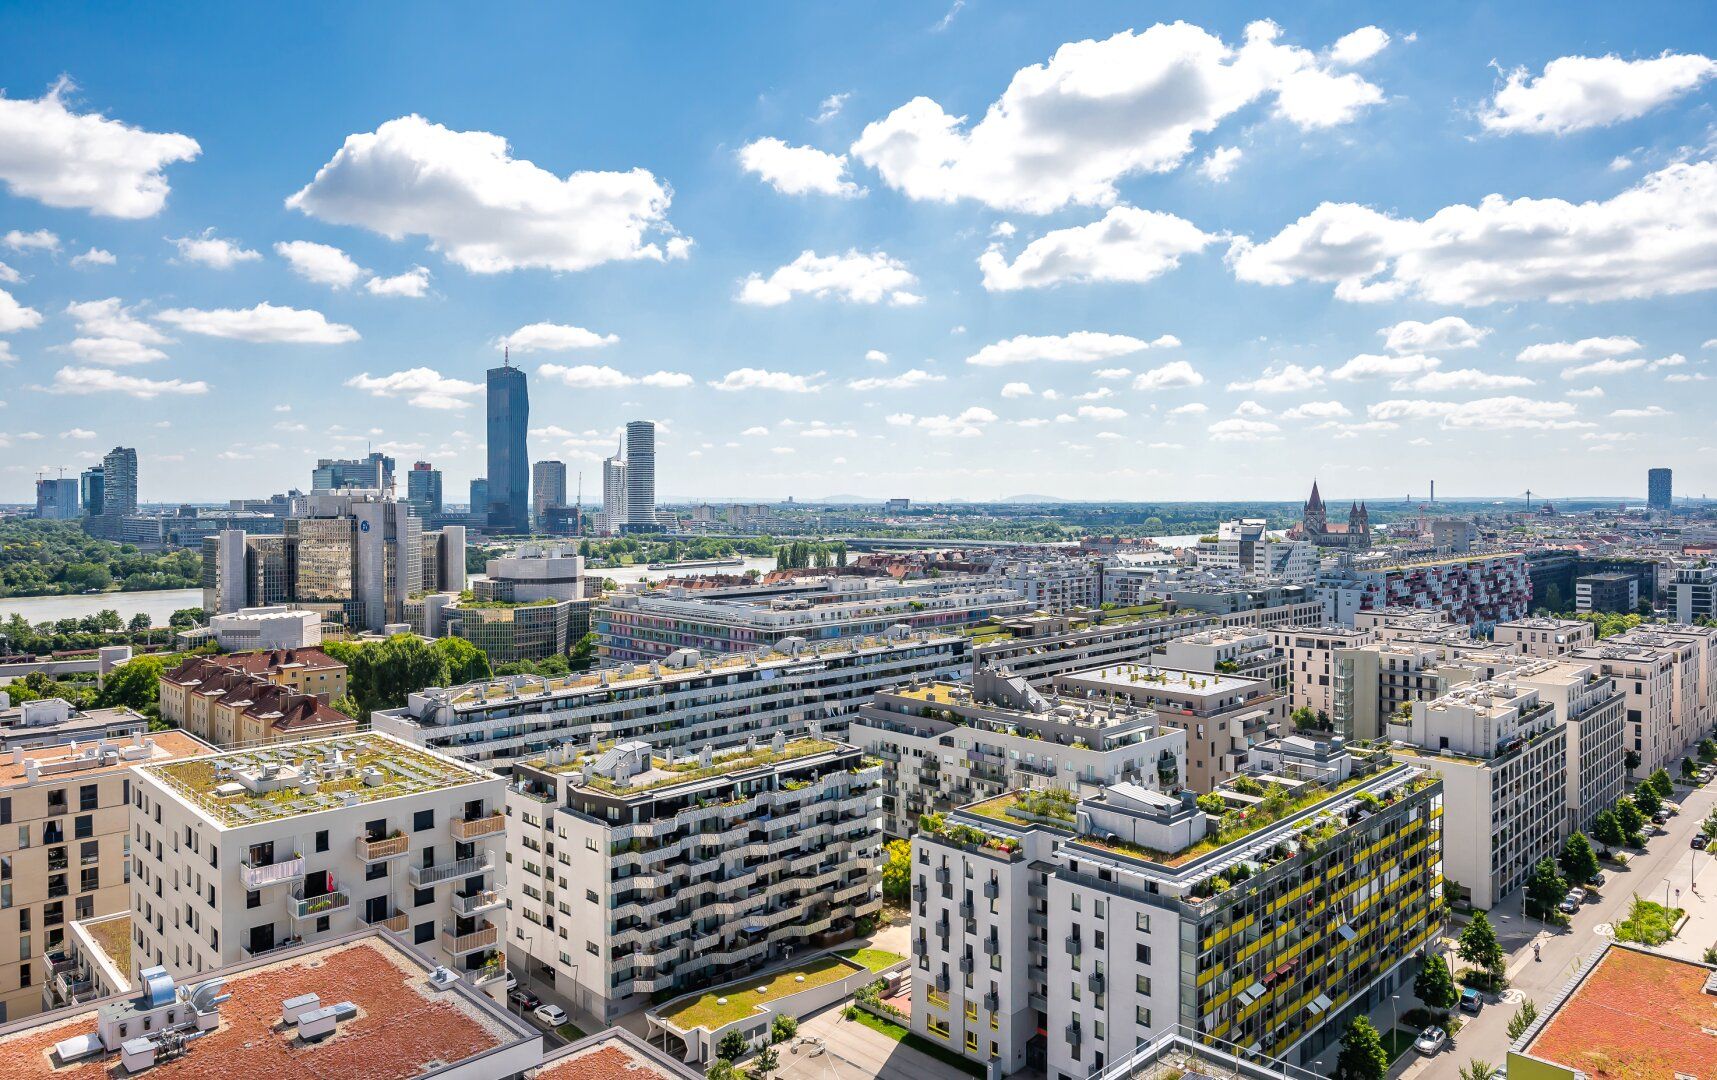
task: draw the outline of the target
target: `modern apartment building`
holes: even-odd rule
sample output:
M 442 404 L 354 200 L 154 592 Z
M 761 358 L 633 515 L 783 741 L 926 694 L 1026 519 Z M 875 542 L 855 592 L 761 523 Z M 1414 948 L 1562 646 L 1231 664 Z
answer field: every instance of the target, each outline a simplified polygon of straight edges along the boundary
M 407 502 L 414 514 L 427 523 L 443 515 L 443 474 L 428 462 L 418 461 L 407 475 Z
M 1640 600 L 1638 577 L 1623 571 L 1580 575 L 1575 580 L 1575 612 L 1631 613 L 1637 608 Z
M 876 807 L 884 766 L 855 747 L 815 737 L 790 740 L 778 733 L 769 741 L 687 755 L 630 740 L 582 750 L 570 744 L 517 766 L 508 792 L 508 900 L 513 920 L 508 950 L 575 1008 L 607 1020 L 641 1003 L 750 974 L 794 953 L 804 954 L 854 935 L 856 920 L 881 909 L 877 871 L 881 840 Z
M 7 727 L 14 738 L 0 767 L 0 1019 L 14 1020 L 44 1009 L 45 990 L 70 970 L 66 936 L 72 921 L 125 911 L 130 905 L 128 813 L 132 765 L 165 762 L 206 752 L 211 748 L 182 731 L 147 734 L 147 719 L 128 710 L 75 711 L 62 699 L 25 702 Z
M 406 937 L 478 988 L 497 988 L 508 977 L 501 952 L 508 920 L 501 888 L 505 781 L 497 775 L 377 733 L 361 733 L 136 768 L 131 811 L 133 973 L 157 964 L 183 979 L 287 947 L 377 925 Z
M 1669 511 L 1673 509 L 1673 474 L 1670 468 L 1653 468 L 1648 471 L 1648 489 L 1647 508 L 1655 511 Z
M 74 520 L 82 516 L 82 503 L 78 478 L 39 478 L 36 482 L 36 497 L 35 518 L 48 520 Z
M 1231 674 L 1264 681 L 1277 691 L 1286 691 L 1288 681 L 1287 660 L 1273 648 L 1269 633 L 1250 627 L 1222 627 L 1170 639 L 1156 650 L 1152 661 L 1168 668 L 1209 673 Z
M 541 660 L 566 653 L 583 635 L 575 626 L 588 627 L 589 602 L 542 599 L 523 601 L 488 599 L 467 600 L 454 593 L 433 593 L 412 598 L 404 604 L 405 621 L 413 633 L 433 638 L 450 636 L 464 638 L 483 650 L 493 664 L 524 660 Z
M 604 459 L 602 464 L 603 490 L 602 512 L 606 531 L 611 534 L 618 534 L 627 517 L 626 497 L 627 493 L 627 462 L 621 453 Z
M 1625 747 L 1627 743 L 1625 696 L 1614 680 L 1589 661 L 1557 660 L 1527 662 L 1505 676 L 1521 687 L 1538 691 L 1541 701 L 1551 704 L 1557 722 L 1567 726 L 1567 773 L 1566 817 L 1563 836 L 1579 830 L 1590 835 L 1597 814 L 1612 807 L 1626 789 Z
M 1389 999 L 1409 978 L 1403 966 L 1440 931 L 1443 790 L 1432 776 L 1375 756 L 1343 761 L 1331 783 L 1259 775 L 1272 794 L 1268 813 L 1249 797 L 1223 788 L 1220 798 L 1256 811 L 1225 829 L 1196 806 L 1190 792 L 1177 799 L 1126 784 L 1080 799 L 1019 791 L 960 809 L 912 840 L 913 1031 L 1004 1075 L 1033 1064 L 1057 1080 L 1080 1080 L 1126 1060 L 1140 1046 L 1177 1031 L 1199 1041 L 1308 1065 L 1338 1040 L 1349 1018 Z
M 970 644 L 962 635 L 896 634 L 876 638 L 846 640 L 812 647 L 799 638 L 768 654 L 703 658 L 691 650 L 649 667 L 620 667 L 558 677 L 512 676 L 450 688 L 428 688 L 411 694 L 405 707 L 372 713 L 374 728 L 461 759 L 504 769 L 517 758 L 540 755 L 564 740 L 643 741 L 684 751 L 703 745 L 734 746 L 749 737 L 770 738 L 775 732 L 804 733 L 815 721 L 833 734 L 845 728 L 848 716 L 880 689 L 923 679 L 959 679 L 970 674 Z
M 1525 557 L 1519 550 L 1406 560 L 1383 553 L 1355 557 L 1350 563 L 1325 565 L 1319 572 L 1317 590 L 1324 602 L 1326 621 L 1355 626 L 1358 613 L 1382 608 L 1403 607 L 1428 609 L 1446 614 L 1454 622 L 1482 629 L 1526 616 L 1531 609 L 1531 583 Z
M 1596 643 L 1596 627 L 1590 621 L 1541 617 L 1531 617 L 1499 623 L 1493 629 L 1493 641 L 1499 644 L 1514 646 L 1526 655 L 1544 659 L 1553 659 L 1567 655 L 1577 649 L 1591 646 Z
M 1338 677 L 1337 655 L 1341 650 L 1357 648 L 1377 640 L 1375 631 L 1331 624 L 1304 628 L 1275 628 L 1270 631 L 1271 646 L 1284 658 L 1290 711 L 1308 708 L 1316 715 L 1328 719 L 1335 715 L 1334 701 Z
M 1440 776 L 1449 802 L 1443 825 L 1445 840 L 1445 876 L 1465 888 L 1474 907 L 1488 911 L 1504 895 L 1523 885 L 1533 865 L 1546 855 L 1554 855 L 1566 830 L 1568 790 L 1568 727 L 1558 721 L 1552 704 L 1543 700 L 1538 689 L 1507 681 L 1495 681 L 1460 688 L 1434 700 L 1413 704 L 1411 718 L 1394 717 L 1387 727 L 1395 758 Z
M 1037 692 L 1024 677 L 979 667 L 967 684 L 934 682 L 882 690 L 852 718 L 848 739 L 888 763 L 882 796 L 883 828 L 893 837 L 910 837 L 923 813 L 941 813 L 1015 789 L 1052 787 L 1090 794 L 1109 784 L 1129 783 L 1164 793 L 1177 791 L 1186 772 L 1186 733 L 1159 723 L 1154 713 L 1127 703 L 1100 706 Z
M 96 465 L 82 471 L 80 475 L 80 499 L 84 514 L 94 516 L 102 514 L 104 509 L 105 487 L 105 477 L 103 465 Z
M 710 654 L 746 652 L 794 638 L 819 641 L 879 635 L 898 625 L 914 631 L 948 631 L 1029 612 L 1033 608 L 1016 591 L 993 583 L 993 579 L 951 580 L 945 578 L 899 583 L 859 577 L 833 577 L 811 581 L 786 596 L 769 587 L 725 590 L 714 596 L 674 587 L 626 591 L 611 596 L 596 608 L 593 619 L 604 659 L 623 662 L 651 662 L 687 648 Z
M 1710 620 L 1717 619 L 1717 565 L 1677 566 L 1670 586 L 1673 615 L 1677 623 L 1691 624 L 1700 619 Z
M 1197 564 L 1201 569 L 1224 570 L 1265 581 L 1299 584 L 1310 583 L 1316 578 L 1319 562 L 1316 546 L 1308 540 L 1291 540 L 1269 535 L 1265 519 L 1238 519 L 1220 523 L 1214 539 L 1202 540 L 1192 549 Z
M 1016 591 L 1037 609 L 1052 612 L 1064 612 L 1098 607 L 1102 602 L 1102 567 L 1099 563 L 1063 560 L 1054 562 L 1036 561 L 1011 564 L 1001 569 L 1001 584 Z
M 1175 612 L 1170 605 L 1158 605 L 1130 612 L 1097 612 L 1085 617 L 1034 614 L 998 620 L 994 628 L 986 626 L 974 629 L 974 666 L 998 668 L 1023 676 L 1037 686 L 1045 686 L 1058 674 L 1123 662 L 1147 660 L 1158 647 L 1171 639 L 1218 626 L 1218 616 L 1197 612 Z
M 1186 787 L 1206 793 L 1246 768 L 1249 747 L 1285 726 L 1288 700 L 1262 679 L 1132 663 L 1057 676 L 1053 686 L 1063 697 L 1081 697 L 1091 702 L 1125 701 L 1154 711 L 1160 723 L 1186 732 Z
M 331 708 L 328 703 L 346 694 L 346 667 L 319 650 L 309 649 L 210 657 L 190 655 L 174 668 L 161 671 L 158 682 L 161 717 L 216 747 L 241 747 L 355 731 L 357 720 Z

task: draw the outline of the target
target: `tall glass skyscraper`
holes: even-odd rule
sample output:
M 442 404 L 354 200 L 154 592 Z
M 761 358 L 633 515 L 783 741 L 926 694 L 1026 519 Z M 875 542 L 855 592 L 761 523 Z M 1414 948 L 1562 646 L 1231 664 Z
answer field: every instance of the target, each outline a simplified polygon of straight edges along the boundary
M 1673 509 L 1672 482 L 1672 470 L 1668 468 L 1653 468 L 1648 470 L 1648 509 L 1667 511 Z
M 626 425 L 626 508 L 625 531 L 655 531 L 657 527 L 655 515 L 655 424 L 650 421 L 632 421 Z
M 529 405 L 525 372 L 506 364 L 487 371 L 487 433 L 488 527 L 495 531 L 526 534 L 530 527 L 530 463 L 527 456 L 526 439 L 529 415 Z

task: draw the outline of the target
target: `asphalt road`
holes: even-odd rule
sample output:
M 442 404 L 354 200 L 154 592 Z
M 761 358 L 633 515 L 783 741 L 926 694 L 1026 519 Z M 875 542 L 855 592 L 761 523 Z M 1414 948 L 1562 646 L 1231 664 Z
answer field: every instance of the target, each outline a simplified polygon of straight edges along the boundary
M 1635 892 L 1661 903 L 1668 885 L 1670 902 L 1692 911 L 1697 907 L 1717 913 L 1717 871 L 1710 856 L 1691 850 L 1690 839 L 1717 802 L 1717 784 L 1692 790 L 1678 783 L 1674 800 L 1682 809 L 1657 835 L 1648 836 L 1646 851 L 1633 854 L 1625 871 L 1606 864 L 1604 870 L 1608 880 L 1599 899 L 1587 902 L 1566 927 L 1551 928 L 1521 915 L 1522 890 L 1509 895 L 1489 914 L 1510 957 L 1507 967 L 1511 989 L 1501 1002 L 1487 1003 L 1478 1016 L 1465 1016 L 1467 1022 L 1449 1046 L 1429 1060 L 1410 1055 L 1391 1075 L 1421 1080 L 1458 1080 L 1459 1069 L 1474 1058 L 1499 1066 L 1505 1064 L 1509 1042 L 1506 1029 L 1521 993 L 1543 1008 L 1607 939 L 1611 924 L 1625 918 Z M 1691 893 L 1690 871 L 1697 874 L 1703 897 Z M 1542 960 L 1533 960 L 1531 942 L 1541 940 Z

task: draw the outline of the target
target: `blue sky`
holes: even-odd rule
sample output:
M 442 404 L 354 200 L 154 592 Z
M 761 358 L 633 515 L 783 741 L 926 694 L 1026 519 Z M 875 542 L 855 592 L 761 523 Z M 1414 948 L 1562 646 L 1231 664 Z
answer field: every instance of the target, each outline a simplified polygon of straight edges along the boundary
M 0 19 L 0 499 L 26 500 L 39 467 L 81 468 L 114 443 L 139 447 L 143 498 L 214 500 L 305 486 L 315 457 L 376 446 L 444 468 L 450 502 L 483 467 L 480 381 L 506 339 L 531 377 L 533 458 L 560 457 L 599 489 L 599 460 L 626 419 L 661 421 L 659 483 L 665 496 L 994 498 L 1027 492 L 1093 499 L 1298 498 L 1315 474 L 1332 496 L 1420 493 L 1434 476 L 1445 494 L 1642 494 L 1647 466 L 1670 465 L 1687 495 L 1713 486 L 1710 359 L 1717 355 L 1717 17 L 1702 5 L 1023 5 L 669 5 L 472 13 L 450 5 L 306 5 L 278 19 L 218 5 L 159 12 L 100 5 L 6 5 Z

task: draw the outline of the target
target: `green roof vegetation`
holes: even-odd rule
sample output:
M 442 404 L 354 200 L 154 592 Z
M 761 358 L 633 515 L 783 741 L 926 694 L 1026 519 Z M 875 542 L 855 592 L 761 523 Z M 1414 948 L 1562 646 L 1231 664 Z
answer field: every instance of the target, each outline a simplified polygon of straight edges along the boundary
M 880 973 L 895 965 L 905 961 L 906 957 L 888 950 L 876 948 L 855 948 L 839 951 L 837 955 L 867 968 L 874 973 Z
M 712 1031 L 750 1015 L 756 1008 L 796 993 L 833 982 L 853 973 L 854 969 L 847 961 L 832 955 L 826 955 L 808 964 L 799 964 L 778 972 L 721 986 L 665 1007 L 659 1015 L 663 1021 L 683 1031 L 699 1028 Z
M 107 918 L 85 922 L 83 927 L 95 943 L 107 956 L 116 970 L 129 980 L 131 976 L 131 953 L 132 943 L 130 918 L 127 912 Z
M 661 758 L 652 758 L 653 768 L 672 774 L 641 783 L 621 784 L 604 777 L 593 777 L 589 782 L 590 786 L 604 791 L 623 794 L 639 792 L 721 776 L 748 769 L 834 751 L 838 745 L 827 740 L 801 739 L 786 744 L 780 752 L 765 746 L 735 754 L 714 755 L 710 766 L 700 766 L 696 758 L 677 761 L 671 765 Z M 583 767 L 584 760 L 552 767 L 551 771 L 565 772 Z

